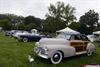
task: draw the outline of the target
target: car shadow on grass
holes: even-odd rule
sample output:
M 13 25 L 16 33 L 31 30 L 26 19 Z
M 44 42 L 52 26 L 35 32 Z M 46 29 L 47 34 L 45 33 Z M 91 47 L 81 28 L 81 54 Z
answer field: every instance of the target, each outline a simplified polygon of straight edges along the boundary
M 34 54 L 33 56 L 34 60 L 32 63 L 29 63 L 30 66 L 28 67 L 79 67 L 83 65 L 84 64 L 91 64 L 89 63 L 95 64 L 97 62 L 90 61 L 88 62 L 89 59 L 92 60 L 91 58 L 93 58 L 97 55 L 93 54 L 92 56 L 88 56 L 85 54 L 74 56 L 65 58 L 60 62 L 62 63 L 56 64 L 56 65 L 51 63 L 50 60 L 41 58 L 42 57 L 38 57 L 38 56 Z M 87 61 L 87 62 L 86 63 L 86 61 Z M 93 62 L 94 63 L 92 63 L 92 62 Z
M 69 57 L 63 58 L 61 62 L 74 61 L 78 60 L 76 61 L 78 61 L 79 58 L 79 60 L 82 59 L 83 60 L 88 58 L 89 59 L 93 58 L 93 56 L 94 58 L 96 54 L 94 54 L 91 56 L 87 56 L 87 54 L 81 54 L 83 55 L 78 55 Z M 35 55 L 34 57 L 35 61 L 35 62 L 39 63 L 52 64 L 50 61 L 50 59 L 44 59 Z

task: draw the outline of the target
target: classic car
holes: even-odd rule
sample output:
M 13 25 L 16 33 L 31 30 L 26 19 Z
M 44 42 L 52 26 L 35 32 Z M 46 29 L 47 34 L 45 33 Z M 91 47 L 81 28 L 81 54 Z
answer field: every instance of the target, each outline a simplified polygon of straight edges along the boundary
M 10 31 L 5 31 L 5 36 L 11 36 L 19 30 L 12 30 Z
M 29 33 L 31 34 L 26 34 L 20 35 L 16 38 L 19 38 L 17 39 L 24 42 L 35 41 L 39 41 L 41 38 L 41 36 L 37 34 L 33 34 Z
M 21 35 L 25 35 L 30 34 L 29 32 L 25 31 L 19 31 L 13 34 L 14 39 L 15 38 L 17 38 Z
M 85 35 L 79 34 L 67 34 L 65 35 L 61 34 L 56 37 L 58 38 L 43 38 L 38 42 L 36 42 L 34 49 L 34 51 L 36 54 L 37 55 L 40 57 L 47 59 L 51 59 L 50 60 L 53 64 L 57 64 L 60 63 L 63 58 L 68 57 L 69 57 L 82 54 L 87 54 L 88 56 L 93 55 L 91 54 L 95 52 L 95 45 L 91 42 L 89 40 Z

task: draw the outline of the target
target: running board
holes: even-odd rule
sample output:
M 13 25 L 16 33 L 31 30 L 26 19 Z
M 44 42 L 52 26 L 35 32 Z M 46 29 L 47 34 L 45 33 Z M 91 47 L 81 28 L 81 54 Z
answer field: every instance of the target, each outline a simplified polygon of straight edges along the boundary
M 76 52 L 76 55 L 84 54 L 88 52 L 86 51 L 82 51 L 80 52 Z

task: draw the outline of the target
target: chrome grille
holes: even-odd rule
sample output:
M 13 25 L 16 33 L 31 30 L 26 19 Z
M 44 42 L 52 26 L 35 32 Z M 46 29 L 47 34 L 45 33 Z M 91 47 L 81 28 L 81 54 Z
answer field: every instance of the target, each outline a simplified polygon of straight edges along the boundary
M 37 53 L 45 54 L 45 50 L 41 47 L 37 47 L 33 50 Z

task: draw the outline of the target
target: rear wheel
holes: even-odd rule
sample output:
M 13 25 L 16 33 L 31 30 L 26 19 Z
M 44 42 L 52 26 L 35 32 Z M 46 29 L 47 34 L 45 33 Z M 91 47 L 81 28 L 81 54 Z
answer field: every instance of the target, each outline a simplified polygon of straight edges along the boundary
M 57 51 L 57 52 L 53 54 L 53 55 L 50 59 L 53 64 L 57 64 L 60 63 L 63 57 L 61 52 L 59 51 Z
M 28 38 L 23 38 L 23 42 L 28 42 Z
M 92 52 L 89 48 L 87 51 L 87 55 L 90 56 L 92 55 Z

